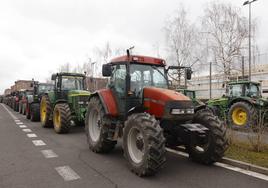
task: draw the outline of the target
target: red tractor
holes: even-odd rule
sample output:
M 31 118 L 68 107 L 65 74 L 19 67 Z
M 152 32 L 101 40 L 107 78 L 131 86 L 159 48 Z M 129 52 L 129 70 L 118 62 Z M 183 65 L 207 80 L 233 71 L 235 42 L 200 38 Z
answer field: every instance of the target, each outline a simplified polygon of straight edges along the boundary
M 131 171 L 140 176 L 145 176 L 155 174 L 165 161 L 166 147 L 170 147 L 185 146 L 190 158 L 195 161 L 206 164 L 211 164 L 221 159 L 227 147 L 226 129 L 221 121 L 208 110 L 204 109 L 195 109 L 191 99 L 180 93 L 169 89 L 169 84 L 167 73 L 169 69 L 175 69 L 181 67 L 171 66 L 166 69 L 166 62 L 162 59 L 143 56 L 130 55 L 128 50 L 127 55 L 113 59 L 110 63 L 103 65 L 102 70 L 102 75 L 111 78 L 106 89 L 98 90 L 90 96 L 85 122 L 85 126 L 88 144 L 90 149 L 97 153 L 105 153 L 110 151 L 116 146 L 118 138 L 123 138 L 123 148 L 125 157 L 129 164 Z M 191 79 L 191 70 L 187 68 L 187 78 Z

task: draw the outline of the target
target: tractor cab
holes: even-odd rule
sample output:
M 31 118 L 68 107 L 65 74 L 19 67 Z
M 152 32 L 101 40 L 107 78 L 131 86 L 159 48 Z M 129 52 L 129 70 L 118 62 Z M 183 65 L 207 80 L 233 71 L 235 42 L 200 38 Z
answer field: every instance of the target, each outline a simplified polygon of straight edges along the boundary
M 261 92 L 260 83 L 256 82 L 248 81 L 240 81 L 236 82 L 230 82 L 228 85 L 227 89 L 228 93 L 228 96 L 232 98 L 235 97 L 245 97 L 256 98 L 260 98 L 261 96 Z
M 125 56 L 119 57 L 114 59 L 108 64 L 103 65 L 103 76 L 111 76 L 110 81 L 108 85 L 116 99 L 117 106 L 119 115 L 123 118 L 127 116 L 126 112 L 132 113 L 134 109 L 143 108 L 147 108 L 147 111 L 156 115 L 156 117 L 160 118 L 164 115 L 168 117 L 171 109 L 172 108 L 176 109 L 176 102 L 170 102 L 169 107 L 168 105 L 167 109 L 162 108 L 161 101 L 166 100 L 170 100 L 179 96 L 180 99 L 184 101 L 184 107 L 182 108 L 187 108 L 189 113 L 193 114 L 193 107 L 192 103 L 188 97 L 175 91 L 169 90 L 169 85 L 167 73 L 169 71 L 165 67 L 166 63 L 163 59 L 155 58 L 144 56 L 138 56 Z M 180 67 L 174 66 L 168 68 L 177 69 Z M 186 111 L 185 112 L 186 118 L 189 114 Z M 187 69 L 189 73 L 190 74 L 191 70 Z
M 85 75 L 81 74 L 73 73 L 58 73 L 52 75 L 52 79 L 54 82 L 55 99 L 58 100 L 68 100 L 68 95 L 72 93 L 76 93 L 80 95 L 81 93 L 79 92 L 85 90 Z

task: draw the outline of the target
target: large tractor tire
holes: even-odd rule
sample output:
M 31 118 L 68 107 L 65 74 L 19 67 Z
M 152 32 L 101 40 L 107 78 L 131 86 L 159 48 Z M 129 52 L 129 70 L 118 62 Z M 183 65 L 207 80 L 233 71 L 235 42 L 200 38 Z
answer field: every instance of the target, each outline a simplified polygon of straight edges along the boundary
M 101 102 L 98 97 L 94 97 L 90 99 L 88 106 L 88 108 L 85 121 L 85 130 L 89 147 L 93 152 L 100 153 L 107 153 L 114 149 L 117 142 L 108 139 L 109 127 L 109 121 L 106 119 L 104 109 Z
M 68 104 L 66 103 L 58 103 L 60 104 L 56 104 L 56 105 L 53 112 L 53 120 L 54 128 L 55 132 L 59 134 L 68 133 L 70 129 L 71 125 L 71 111 Z
M 52 121 L 50 120 L 50 116 L 52 112 L 51 105 L 50 101 L 47 95 L 44 95 L 41 100 L 40 107 L 40 113 L 41 125 L 44 127 L 51 127 L 52 125 Z
M 26 106 L 26 118 L 29 119 L 30 119 L 31 115 L 31 108 L 30 110 L 31 106 L 27 101 Z
M 159 168 L 163 165 L 166 160 L 165 155 L 166 152 L 165 147 L 165 139 L 163 135 L 163 131 L 158 122 L 154 117 L 146 113 L 138 113 L 130 115 L 125 123 L 123 134 L 123 144 L 124 154 L 129 164 L 130 170 L 139 176 L 146 176 L 153 175 L 158 172 Z
M 232 129 L 243 129 L 252 127 L 256 127 L 257 119 L 257 112 L 253 105 L 247 104 L 249 103 L 244 102 L 240 101 L 242 102 L 237 102 L 232 105 L 228 113 L 228 122 Z
M 34 104 L 31 104 L 30 109 L 31 107 L 30 114 L 30 119 L 32 122 L 37 121 L 41 120 L 40 119 L 40 104 L 36 103 L 32 103 Z
M 226 151 L 228 144 L 226 134 L 226 128 L 223 123 L 222 121 L 221 121 L 214 115 L 209 111 L 207 110 L 199 110 L 195 115 L 193 121 L 193 123 L 198 123 L 204 126 L 209 129 L 207 137 L 203 143 L 193 143 L 191 144 L 186 148 L 189 154 L 189 158 L 194 161 L 204 164 L 208 164 L 208 165 L 218 161 L 223 157 L 225 151 Z

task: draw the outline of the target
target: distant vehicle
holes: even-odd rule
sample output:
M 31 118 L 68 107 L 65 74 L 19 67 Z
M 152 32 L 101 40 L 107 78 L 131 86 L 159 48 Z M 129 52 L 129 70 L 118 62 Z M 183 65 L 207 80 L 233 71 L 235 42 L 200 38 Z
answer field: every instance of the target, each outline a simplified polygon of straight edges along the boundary
M 256 82 L 248 81 L 239 81 L 233 82 L 228 83 L 227 88 L 227 93 L 223 97 L 216 99 L 212 99 L 207 101 L 207 105 L 211 108 L 215 115 L 217 115 L 223 119 L 226 117 L 229 125 L 233 128 L 247 128 L 256 126 L 257 122 L 258 112 L 259 109 L 267 109 L 268 105 L 268 99 L 261 97 L 261 92 L 260 83 Z
M 196 92 L 195 90 L 185 89 L 181 88 L 183 89 L 174 89 L 177 91 L 184 94 L 184 95 L 189 97 L 192 100 L 196 110 L 197 108 L 198 110 L 202 108 L 202 109 L 205 108 L 206 108 L 206 104 L 200 100 L 199 99 L 198 100 L 196 96 Z
M 54 89 L 54 85 L 53 84 L 45 83 L 40 83 L 36 81 L 32 81 L 34 82 L 30 85 L 34 88 L 32 95 L 28 95 L 26 99 L 27 100 L 26 105 L 26 118 L 31 120 L 32 121 L 39 121 L 40 119 L 40 105 L 41 99 L 43 95 L 47 94 Z
M 19 113 L 24 114 L 22 115 L 26 115 L 27 99 L 29 95 L 30 97 L 33 93 L 33 91 L 31 90 L 23 90 L 25 91 L 21 91 L 19 95 L 20 95 L 19 100 Z

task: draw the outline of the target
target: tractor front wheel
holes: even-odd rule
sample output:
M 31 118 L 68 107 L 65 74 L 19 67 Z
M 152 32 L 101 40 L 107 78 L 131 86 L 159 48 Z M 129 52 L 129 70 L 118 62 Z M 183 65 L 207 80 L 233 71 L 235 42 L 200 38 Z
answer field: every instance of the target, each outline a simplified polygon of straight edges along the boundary
M 130 115 L 125 123 L 125 127 L 123 133 L 123 144 L 124 154 L 129 164 L 131 171 L 140 176 L 146 176 L 155 174 L 165 161 L 165 139 L 163 135 L 163 131 L 158 121 L 152 116 L 146 113 L 139 113 Z
M 52 113 L 50 101 L 47 95 L 44 95 L 41 100 L 40 113 L 41 123 L 43 127 L 51 127 L 52 125 L 52 123 L 50 119 L 51 111 Z
M 223 123 L 222 121 L 221 121 L 214 115 L 209 111 L 207 110 L 199 110 L 195 115 L 193 121 L 193 123 L 198 123 L 204 126 L 209 129 L 208 131 L 207 138 L 201 143 L 192 143 L 186 147 L 187 150 L 189 154 L 189 158 L 193 160 L 194 161 L 199 162 L 205 164 L 211 164 L 215 162 L 220 160 L 223 156 L 228 144 L 227 141 L 226 132 L 226 128 Z
M 101 102 L 98 97 L 94 97 L 90 99 L 88 106 L 88 108 L 85 121 L 85 130 L 89 147 L 91 150 L 97 153 L 107 153 L 114 149 L 115 146 L 117 142 L 108 139 L 109 127 L 109 123 L 105 118 L 105 114 L 104 109 Z
M 31 107 L 30 114 L 30 118 L 32 122 L 37 121 L 41 120 L 40 119 L 40 105 L 37 103 L 33 103 L 32 105 L 31 103 L 30 109 Z
M 235 102 L 231 107 L 228 113 L 228 122 L 231 127 L 231 128 L 236 129 L 253 127 L 256 126 L 256 118 L 257 114 L 256 110 L 253 105 L 251 105 L 245 102 Z
M 68 104 L 64 103 L 60 103 L 56 105 L 53 112 L 53 119 L 54 129 L 56 133 L 60 134 L 64 133 L 68 133 L 71 125 L 71 111 Z

